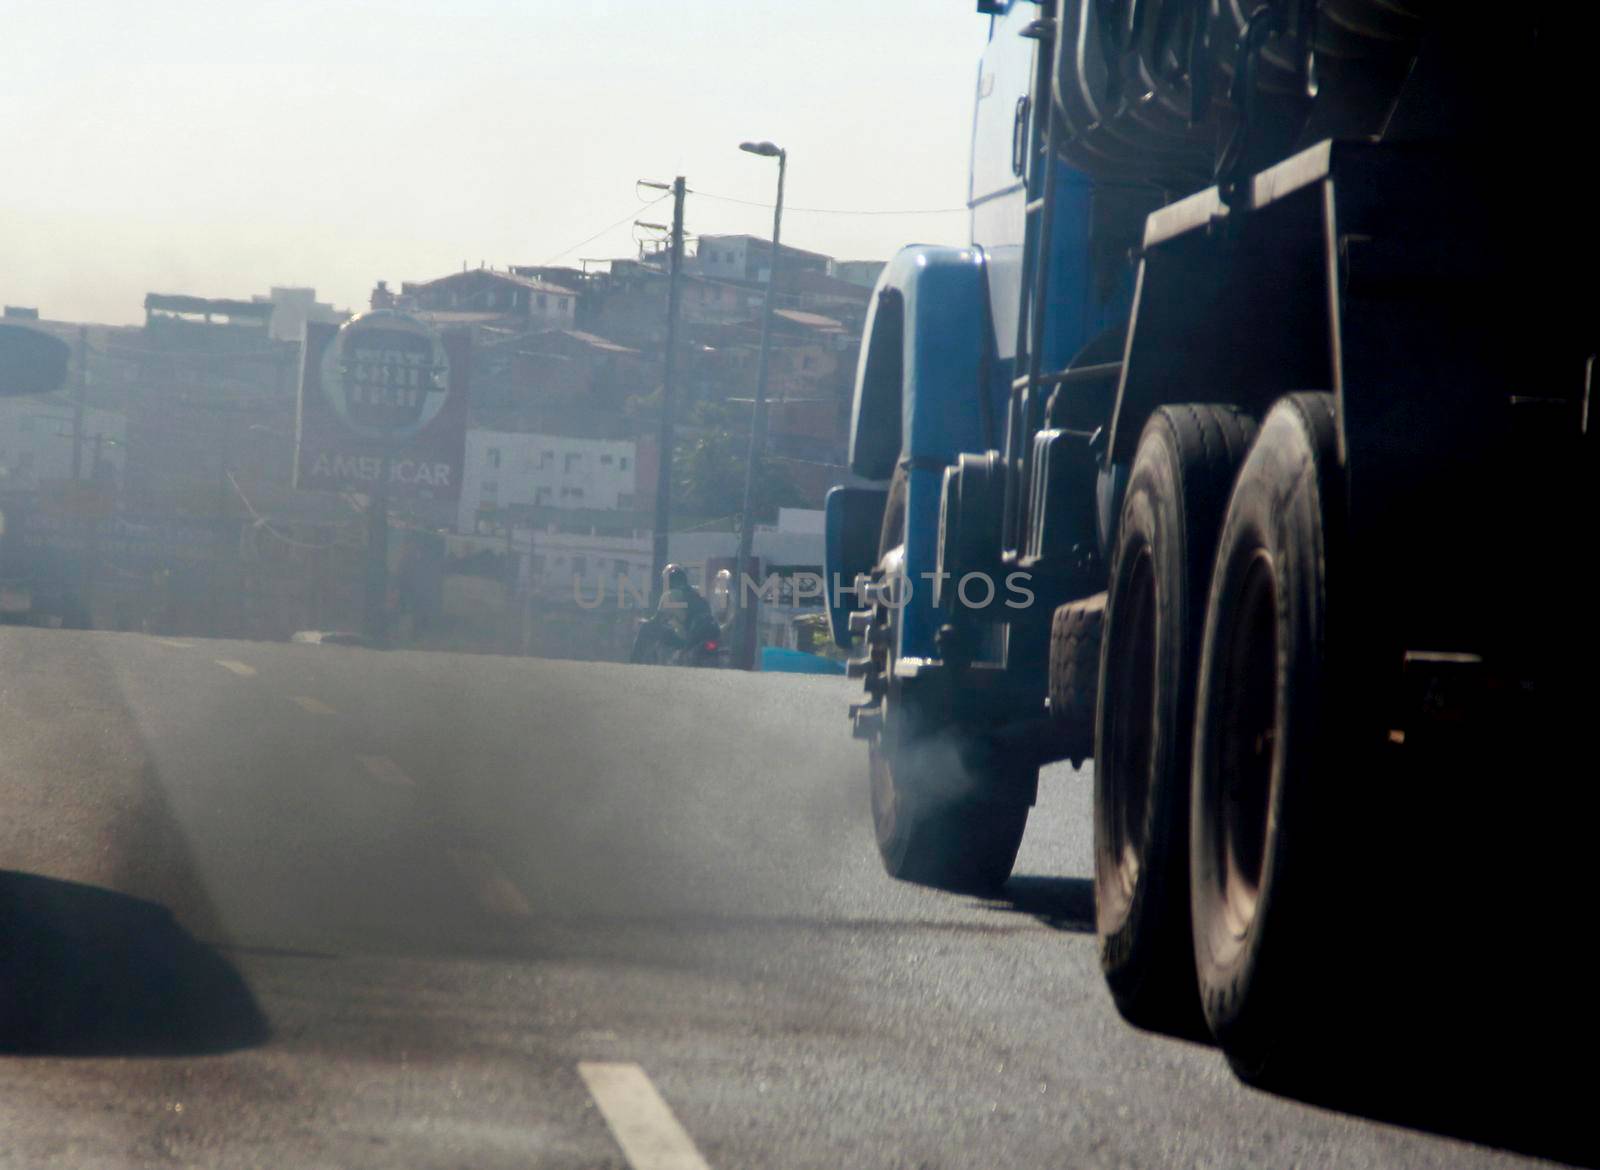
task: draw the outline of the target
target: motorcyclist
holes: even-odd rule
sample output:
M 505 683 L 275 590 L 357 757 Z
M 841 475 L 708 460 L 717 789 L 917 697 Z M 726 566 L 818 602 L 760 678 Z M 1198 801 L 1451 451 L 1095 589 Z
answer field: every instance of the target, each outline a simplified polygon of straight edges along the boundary
M 692 586 L 687 570 L 675 563 L 670 563 L 663 569 L 661 594 L 652 619 L 663 642 L 675 651 L 686 647 L 707 628 L 716 625 L 708 601 Z

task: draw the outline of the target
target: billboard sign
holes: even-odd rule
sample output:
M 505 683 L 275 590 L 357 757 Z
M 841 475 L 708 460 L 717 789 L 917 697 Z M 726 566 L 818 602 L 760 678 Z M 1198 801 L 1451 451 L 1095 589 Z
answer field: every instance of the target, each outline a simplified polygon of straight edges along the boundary
M 442 334 L 408 314 L 382 310 L 361 315 L 338 327 L 313 322 L 306 325 L 298 404 L 295 485 L 304 490 L 372 493 L 385 476 L 390 497 L 455 501 L 459 497 L 468 401 L 469 334 L 463 331 Z

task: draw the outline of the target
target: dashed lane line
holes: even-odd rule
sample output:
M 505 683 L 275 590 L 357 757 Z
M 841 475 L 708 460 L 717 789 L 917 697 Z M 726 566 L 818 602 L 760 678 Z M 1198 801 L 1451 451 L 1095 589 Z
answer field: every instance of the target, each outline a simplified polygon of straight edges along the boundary
M 398 764 L 387 756 L 358 755 L 357 758 L 372 779 L 389 786 L 416 789 L 416 782 L 400 768 Z
M 641 1067 L 633 1063 L 579 1062 L 578 1071 L 633 1170 L 710 1170 L 708 1165 Z
M 161 637 L 152 637 L 151 640 L 159 644 L 178 649 L 191 649 L 194 643 Z
M 215 659 L 216 664 L 242 677 L 253 677 L 257 674 L 256 669 L 238 660 L 220 659 Z
M 518 887 L 507 878 L 489 854 L 480 850 L 450 849 L 448 857 L 467 882 L 480 909 L 495 917 L 526 918 L 531 917 L 532 909 L 526 897 Z
M 338 714 L 332 707 L 311 696 L 291 696 L 291 701 L 310 714 L 321 716 L 332 716 Z

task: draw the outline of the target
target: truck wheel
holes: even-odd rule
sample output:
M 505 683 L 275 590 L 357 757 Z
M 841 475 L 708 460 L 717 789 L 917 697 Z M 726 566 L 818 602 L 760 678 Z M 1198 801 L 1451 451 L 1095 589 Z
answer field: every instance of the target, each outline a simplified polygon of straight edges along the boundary
M 1019 765 L 986 750 L 923 707 L 894 677 L 895 608 L 878 605 L 868 635 L 875 684 L 882 695 L 883 719 L 870 743 L 869 774 L 871 805 L 877 844 L 886 872 L 899 879 L 952 890 L 988 890 L 1002 885 L 1010 874 L 1025 829 L 1038 768 Z M 891 481 L 879 551 L 880 559 L 905 541 L 906 487 L 903 468 Z
M 1332 395 L 1302 394 L 1283 399 L 1271 411 L 1239 476 L 1221 533 L 1207 611 L 1199 673 L 1192 784 L 1190 870 L 1193 944 L 1200 996 L 1207 1024 L 1238 1071 L 1249 1079 L 1278 1079 L 1297 1034 L 1297 1023 L 1334 1005 L 1318 995 L 1296 930 L 1316 918 L 1319 932 L 1333 927 L 1304 898 L 1307 885 L 1330 884 L 1334 870 L 1316 873 L 1322 848 L 1336 832 L 1329 805 L 1308 816 L 1309 801 L 1327 798 L 1335 791 L 1340 720 L 1329 712 L 1336 696 L 1328 636 L 1330 564 L 1339 566 L 1340 504 Z
M 1095 720 L 1106 595 L 1102 593 L 1087 599 L 1061 606 L 1053 613 L 1049 665 L 1049 711 L 1059 730 L 1068 757 L 1077 768 L 1093 753 Z
M 1189 766 L 1193 724 L 1194 677 L 1214 548 L 1233 478 L 1254 434 L 1253 420 L 1229 406 L 1180 405 L 1158 409 L 1144 429 L 1130 473 L 1113 549 L 1103 640 L 1096 725 L 1094 807 L 1096 916 L 1103 972 L 1120 1012 L 1136 1025 L 1184 1030 L 1197 1022 L 1187 885 Z
M 980 892 L 996 889 L 1009 878 L 1025 829 L 1030 803 L 1022 793 L 1031 787 L 1034 776 L 1006 774 L 1004 763 L 973 766 L 973 753 L 961 740 L 917 729 L 904 710 L 887 718 L 885 732 L 896 740 L 873 744 L 870 757 L 871 803 L 879 852 L 887 872 L 896 878 L 943 889 Z

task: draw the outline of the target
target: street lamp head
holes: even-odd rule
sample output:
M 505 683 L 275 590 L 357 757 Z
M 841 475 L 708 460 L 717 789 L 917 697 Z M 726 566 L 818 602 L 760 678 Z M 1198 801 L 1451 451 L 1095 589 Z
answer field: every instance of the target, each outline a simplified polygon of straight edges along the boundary
M 770 141 L 753 142 L 747 141 L 740 144 L 740 150 L 765 157 L 779 157 L 785 153 L 782 149 Z

